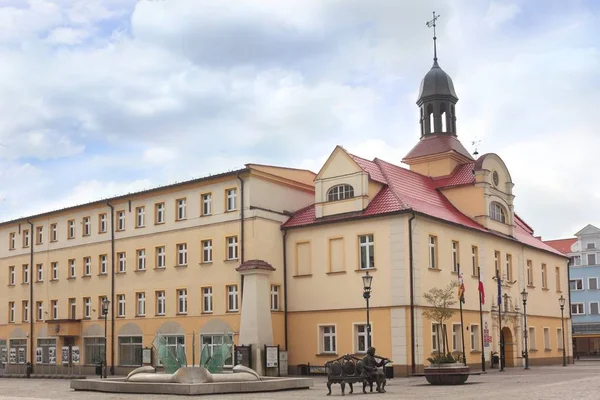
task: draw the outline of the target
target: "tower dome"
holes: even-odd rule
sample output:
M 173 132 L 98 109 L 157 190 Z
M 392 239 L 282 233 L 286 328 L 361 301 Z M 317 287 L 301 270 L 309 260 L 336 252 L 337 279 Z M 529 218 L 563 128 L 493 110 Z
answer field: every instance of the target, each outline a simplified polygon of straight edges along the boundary
M 442 70 L 436 60 L 430 70 L 425 76 L 421 82 L 419 96 L 417 103 L 419 106 L 425 101 L 431 98 L 444 96 L 457 102 L 458 98 L 456 94 L 452 80 L 448 74 Z

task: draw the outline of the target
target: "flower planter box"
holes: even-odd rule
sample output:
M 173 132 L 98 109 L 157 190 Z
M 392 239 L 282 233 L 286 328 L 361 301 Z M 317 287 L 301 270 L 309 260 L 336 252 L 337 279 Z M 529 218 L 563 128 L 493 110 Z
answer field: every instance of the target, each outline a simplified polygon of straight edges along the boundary
M 433 364 L 428 367 L 425 367 L 425 377 L 430 384 L 437 385 L 457 385 L 464 384 L 468 379 L 470 372 L 470 367 L 464 365 L 460 363 L 453 363 L 449 364 Z

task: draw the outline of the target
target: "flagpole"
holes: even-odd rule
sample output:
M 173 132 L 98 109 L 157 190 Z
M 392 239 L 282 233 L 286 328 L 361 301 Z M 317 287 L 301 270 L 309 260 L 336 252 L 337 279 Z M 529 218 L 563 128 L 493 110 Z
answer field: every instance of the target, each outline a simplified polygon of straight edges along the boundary
M 496 268 L 496 276 L 498 288 L 498 297 L 497 301 L 498 307 L 499 331 L 499 343 L 500 357 L 499 359 L 500 363 L 500 367 L 499 371 L 504 373 L 504 345 L 502 337 L 502 323 L 501 300 L 501 283 L 500 276 L 498 268 Z
M 461 298 L 459 298 L 460 311 L 461 329 L 462 352 L 463 354 L 463 362 L 466 367 L 467 364 L 466 360 L 465 345 L 464 335 L 463 314 L 463 303 L 462 299 L 464 299 L 464 289 L 462 292 Z M 464 288 L 464 282 L 462 278 L 460 268 L 460 264 L 457 264 L 459 280 L 462 282 L 460 283 Z
M 480 325 L 481 347 L 481 353 L 482 371 L 485 372 L 485 352 L 483 325 L 482 299 L 482 295 L 481 290 L 478 289 L 479 295 L 479 303 L 480 321 Z M 481 267 L 478 267 L 478 279 L 480 283 L 481 281 Z

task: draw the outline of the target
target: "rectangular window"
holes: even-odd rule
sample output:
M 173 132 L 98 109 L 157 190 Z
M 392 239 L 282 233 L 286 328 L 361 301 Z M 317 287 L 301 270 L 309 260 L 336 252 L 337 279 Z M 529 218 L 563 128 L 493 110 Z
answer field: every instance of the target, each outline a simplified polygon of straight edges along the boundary
M 131 367 L 136 366 L 142 366 L 142 336 L 133 336 L 131 337 L 118 337 L 118 349 L 119 365 Z
M 118 254 L 117 252 L 118 262 L 118 272 L 121 273 L 125 273 L 126 271 L 126 253 L 124 252 L 119 252 Z
M 165 268 L 166 264 L 166 256 L 165 247 L 163 246 L 158 246 L 160 247 L 156 247 L 155 251 L 156 255 L 156 268 Z
M 185 198 L 181 198 L 183 199 L 177 199 L 176 202 L 176 207 L 177 211 L 176 220 L 182 220 L 186 219 L 186 203 L 187 203 Z
M 104 362 L 105 345 L 104 338 L 88 337 L 83 338 L 84 347 L 85 365 L 95 365 Z
M 593 242 L 588 243 L 586 245 L 586 249 L 595 249 L 596 247 L 595 243 Z
M 165 341 L 165 346 L 167 350 L 173 354 L 177 354 L 181 352 L 185 353 L 185 335 L 164 335 Z M 159 358 L 157 365 L 162 367 L 162 363 Z
M 583 290 L 583 279 L 573 279 L 571 280 L 570 281 L 570 289 L 573 291 L 578 291 Z
M 557 292 L 561 292 L 561 282 L 560 271 L 560 267 L 556 266 L 558 267 L 555 267 L 555 272 L 556 286 L 556 290 Z
M 15 266 L 10 266 L 9 269 L 9 285 L 11 285 L 12 286 L 16 284 L 16 277 L 15 270 Z
M 593 266 L 591 265 L 596 265 L 596 254 L 588 254 L 587 257 L 588 265 Z
M 557 346 L 558 350 L 562 350 L 563 348 L 563 344 L 562 339 L 563 341 L 562 334 L 562 330 L 561 328 L 557 328 Z
M 213 292 L 212 287 L 206 287 L 202 288 L 202 312 L 205 313 L 212 313 L 213 311 Z
M 145 292 L 137 292 L 136 295 L 137 304 L 136 305 L 136 316 L 145 316 L 145 307 L 146 303 Z
M 212 194 L 210 193 L 206 193 L 201 195 L 202 209 L 202 216 L 207 216 L 212 214 Z
M 92 257 L 84 257 L 84 276 L 91 276 L 92 271 L 91 258 Z
M 69 220 L 68 223 L 68 239 L 72 239 L 75 238 L 76 231 L 75 228 L 75 220 Z
M 501 255 L 499 251 L 494 251 L 494 267 L 499 277 L 502 277 L 502 272 L 500 263 L 500 259 Z
M 58 228 L 56 223 L 54 223 L 50 225 L 51 238 L 51 242 L 56 242 L 58 239 Z
M 438 268 L 437 261 L 437 237 L 435 236 L 430 235 L 429 238 L 429 268 L 433 269 L 437 269 Z
M 42 301 L 38 301 L 37 303 L 36 301 L 36 307 L 37 313 L 36 311 L 37 321 L 43 321 L 44 319 L 43 303 Z
M 547 289 L 547 268 L 546 264 L 541 264 L 541 271 L 542 283 L 542 287 L 543 289 Z
M 84 297 L 83 301 L 84 303 L 84 318 L 87 319 L 91 318 L 91 298 L 89 297 Z
M 472 246 L 472 275 L 477 277 L 479 273 L 478 268 L 479 263 L 478 254 L 478 247 L 476 246 Z
M 177 313 L 180 314 L 187 314 L 187 289 L 178 289 L 177 292 Z
M 117 231 L 121 231 L 125 230 L 126 227 L 125 212 L 124 210 L 120 210 L 122 211 L 117 211 Z
M 29 302 L 26 300 L 22 302 L 22 317 L 24 322 L 28 322 L 29 320 Z
M 452 341 L 453 351 L 458 351 L 462 353 L 462 340 L 461 325 L 453 324 Z
M 471 325 L 470 330 L 471 351 L 480 351 L 480 338 L 479 325 Z
M 103 213 L 99 215 L 99 233 L 106 233 L 107 231 L 107 214 L 105 213 Z
M 201 241 L 202 253 L 202 263 L 211 263 L 212 261 L 212 239 L 208 239 L 206 240 Z
M 573 256 L 572 259 L 572 265 L 578 266 L 581 265 L 581 256 Z
M 227 311 L 230 312 L 237 312 L 238 310 L 238 290 L 237 285 L 227 285 Z
M 598 315 L 599 313 L 599 303 L 597 302 L 590 302 L 589 305 L 589 311 L 590 315 Z
M 125 295 L 121 294 L 117 294 L 117 316 L 120 317 L 125 317 L 126 313 L 126 302 Z
M 56 321 L 59 317 L 58 300 L 54 299 L 56 300 L 51 300 L 52 319 Z
M 279 311 L 280 305 L 280 286 L 278 285 L 271 285 L 271 311 Z
M 109 309 L 109 305 L 104 303 L 107 299 L 108 300 L 107 296 L 99 296 L 98 299 L 98 318 L 107 318 L 108 316 Z
M 459 268 L 459 242 L 455 241 L 452 241 L 452 271 L 457 273 Z
M 550 329 L 548 328 L 544 328 L 544 349 L 547 350 L 551 350 L 550 335 Z
M 322 353 L 336 353 L 336 331 L 335 326 L 320 326 Z
M 177 244 L 177 266 L 186 266 L 187 264 L 187 246 L 186 242 L 181 244 Z
M 29 246 L 29 230 L 23 230 L 23 246 L 24 248 L 28 248 Z
M 230 189 L 226 190 L 226 211 L 232 211 L 236 210 L 237 206 L 237 189 L 233 188 L 234 189 Z
M 591 277 L 589 278 L 588 279 L 588 290 L 597 290 L 598 288 L 598 278 L 596 277 Z
M 70 259 L 68 260 L 69 266 L 69 278 L 71 279 L 75 279 L 76 275 L 76 263 L 75 259 Z
M 59 276 L 59 273 L 58 262 L 53 262 L 51 263 L 52 275 L 52 280 L 54 281 L 58 280 Z
M 358 324 L 354 326 L 354 333 L 356 346 L 355 347 L 355 353 L 361 354 L 362 353 L 366 353 L 368 348 L 368 339 L 367 341 L 368 333 L 368 326 L 365 324 Z M 372 332 L 371 335 L 372 337 Z
M 512 255 L 510 254 L 506 254 L 506 278 L 508 282 L 512 282 L 513 280 L 513 274 Z
M 88 216 L 83 218 L 83 236 L 87 236 L 91 235 L 91 217 Z
M 29 283 L 29 266 L 28 264 L 24 264 L 22 267 L 22 283 L 27 284 Z
M 9 235 L 9 248 L 10 250 L 14 250 L 16 246 L 16 234 L 15 232 L 11 232 Z
M 155 206 L 155 224 L 163 224 L 165 221 L 165 204 L 166 203 L 162 202 L 160 203 L 156 203 Z
M 529 341 L 529 349 L 532 350 L 537 350 L 536 342 L 535 329 L 534 327 L 529 327 L 529 333 L 528 337 Z
M 526 266 L 527 284 L 529 286 L 533 286 L 533 269 L 532 262 L 531 260 L 527 260 Z
M 103 254 L 99 256 L 99 274 L 104 275 L 108 274 L 107 273 L 107 255 L 105 254 Z
M 165 314 L 166 300 L 165 291 L 156 291 L 155 293 L 156 307 L 156 315 L 160 316 L 164 316 Z
M 25 364 L 27 357 L 26 358 L 27 350 L 27 339 L 9 339 L 9 344 L 12 351 L 14 349 L 17 356 L 16 358 L 11 357 L 9 361 L 10 364 Z
M 237 236 L 226 237 L 227 253 L 227 260 L 237 260 L 238 256 L 238 240 Z
M 584 308 L 584 304 L 582 303 L 572 303 L 571 306 L 571 313 L 574 315 L 584 315 L 585 313 Z
M 36 267 L 36 281 L 39 282 L 43 282 L 43 264 L 37 264 Z
M 136 228 L 140 228 L 145 226 L 145 206 L 141 206 L 136 208 Z
M 230 335 L 215 334 L 217 335 L 201 335 L 201 351 L 204 352 L 205 348 L 208 349 L 208 353 L 211 357 L 216 354 L 219 354 L 220 349 L 223 343 L 232 343 L 234 338 Z M 225 367 L 233 367 L 233 347 L 231 354 L 224 362 Z
M 145 249 L 139 249 L 136 251 L 137 255 L 137 270 L 140 271 L 145 271 L 146 269 L 146 256 Z
M 374 268 L 374 236 L 371 234 L 367 235 L 359 235 L 360 259 L 360 269 L 370 269 Z
M 69 302 L 69 319 L 76 319 L 77 315 L 76 310 L 76 299 L 74 298 L 70 298 L 68 302 Z
M 14 323 L 15 321 L 15 303 L 16 302 L 12 301 L 8 303 L 8 309 L 9 311 L 8 320 L 10 323 Z
M 36 226 L 36 244 L 43 244 L 43 228 L 42 226 L 38 226 L 37 228 Z
M 446 326 L 444 324 L 443 326 L 439 324 L 432 324 L 432 350 L 435 352 L 442 351 L 445 347 L 443 343 L 445 337 L 446 336 L 442 334 L 442 330 L 445 334 L 446 330 Z

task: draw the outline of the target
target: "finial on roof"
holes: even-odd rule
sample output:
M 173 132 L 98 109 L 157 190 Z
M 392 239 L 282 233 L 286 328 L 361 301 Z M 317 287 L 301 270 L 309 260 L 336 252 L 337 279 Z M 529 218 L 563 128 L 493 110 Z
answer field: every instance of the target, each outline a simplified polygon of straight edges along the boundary
M 427 27 L 433 27 L 433 38 L 434 58 L 434 65 L 437 65 L 437 54 L 436 39 L 437 41 L 436 32 L 436 20 L 441 16 L 437 15 L 437 17 L 435 11 L 433 11 L 433 19 L 427 22 L 426 23 Z

